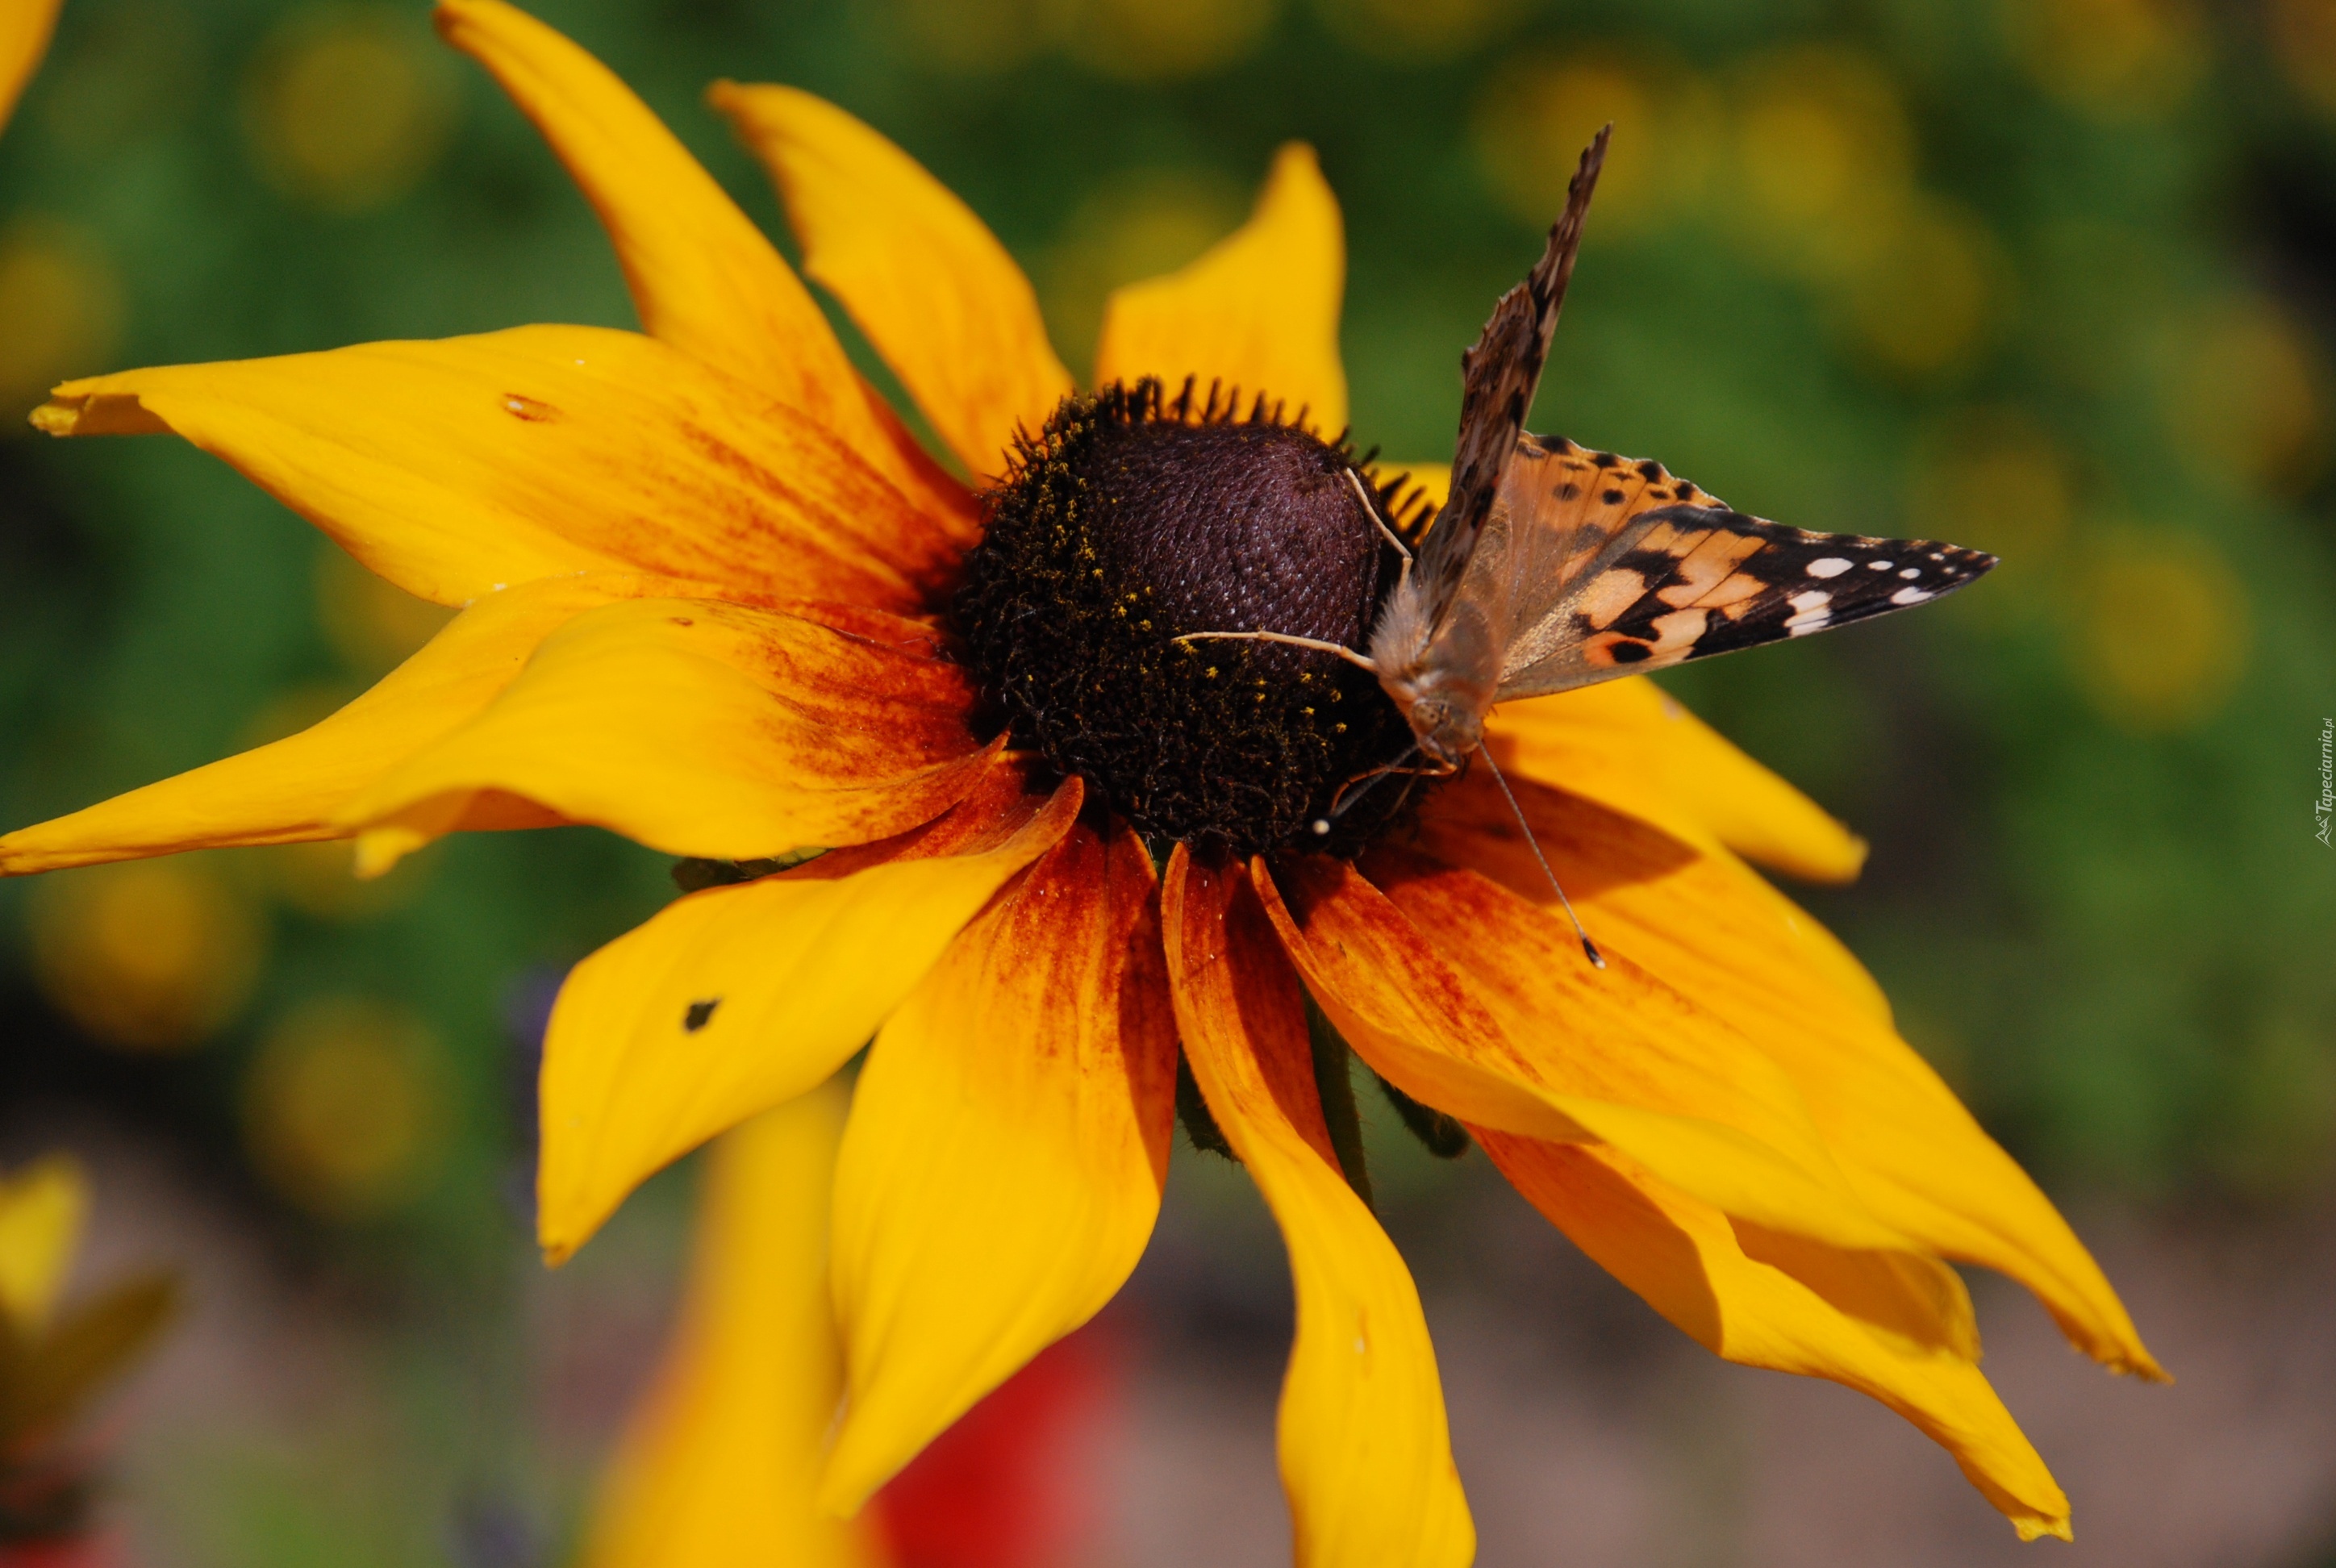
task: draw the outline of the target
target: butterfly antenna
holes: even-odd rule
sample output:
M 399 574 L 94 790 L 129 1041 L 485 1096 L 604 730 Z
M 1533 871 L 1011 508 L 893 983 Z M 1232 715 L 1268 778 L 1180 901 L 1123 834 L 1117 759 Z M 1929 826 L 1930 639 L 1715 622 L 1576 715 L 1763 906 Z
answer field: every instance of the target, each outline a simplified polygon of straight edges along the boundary
M 1479 751 L 1512 809 L 1532 851 L 1573 926 L 1586 957 L 1595 969 L 1604 970 L 1607 966 L 1602 955 L 1584 929 L 1542 849 L 1520 804 L 1494 758 L 1489 747 L 1480 747 Z

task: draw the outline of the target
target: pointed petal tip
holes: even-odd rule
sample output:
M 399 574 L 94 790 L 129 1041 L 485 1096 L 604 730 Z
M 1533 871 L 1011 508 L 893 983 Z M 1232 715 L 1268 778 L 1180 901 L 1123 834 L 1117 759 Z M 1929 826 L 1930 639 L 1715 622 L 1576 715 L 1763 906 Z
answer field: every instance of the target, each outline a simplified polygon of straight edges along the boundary
M 430 842 L 431 835 L 404 824 L 392 824 L 368 828 L 355 835 L 355 874 L 359 880 L 373 881 L 388 874 L 401 861 Z
M 2021 1542 L 2028 1542 L 2049 1536 L 2073 1544 L 2073 1532 L 2069 1519 L 2065 1514 L 2058 1516 L 2018 1516 L 2010 1520 Z
M 53 389 L 49 400 L 31 412 L 27 421 L 36 429 L 56 437 L 120 434 L 168 434 L 169 425 L 145 407 L 136 392 L 112 393 L 100 390 L 106 377 L 64 382 Z

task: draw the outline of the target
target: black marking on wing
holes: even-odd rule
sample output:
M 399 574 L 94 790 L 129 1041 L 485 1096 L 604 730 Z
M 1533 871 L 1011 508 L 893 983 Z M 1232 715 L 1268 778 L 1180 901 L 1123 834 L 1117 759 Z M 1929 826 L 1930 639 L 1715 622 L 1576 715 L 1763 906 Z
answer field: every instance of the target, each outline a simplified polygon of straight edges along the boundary
M 1501 297 L 1475 345 L 1463 355 L 1464 397 L 1450 488 L 1415 568 L 1435 622 L 1440 624 L 1456 595 L 1532 405 L 1577 256 L 1588 209 L 1612 127 L 1609 123 L 1585 151 L 1570 184 L 1566 208 L 1550 232 L 1544 253 L 1524 280 Z
M 1809 532 L 1721 508 L 1675 506 L 1647 514 L 1640 521 L 1655 524 L 1641 545 L 1624 553 L 1609 570 L 1642 581 L 1644 590 L 1601 624 L 1578 615 L 1576 630 L 1612 665 L 1669 665 L 1818 632 L 1935 599 L 1975 579 L 1997 564 L 1992 555 L 1948 543 Z M 1715 580 L 1700 580 L 1690 563 L 1724 561 L 1741 551 Z

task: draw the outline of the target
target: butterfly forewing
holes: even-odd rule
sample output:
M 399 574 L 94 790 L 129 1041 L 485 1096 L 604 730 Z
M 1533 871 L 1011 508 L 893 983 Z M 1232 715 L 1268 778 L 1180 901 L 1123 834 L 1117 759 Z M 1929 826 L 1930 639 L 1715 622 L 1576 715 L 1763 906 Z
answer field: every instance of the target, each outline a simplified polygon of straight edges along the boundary
M 1570 185 L 1567 206 L 1552 230 L 1543 257 L 1524 280 L 1501 297 L 1478 340 L 1463 356 L 1464 383 L 1461 418 L 1449 491 L 1418 557 L 1414 574 L 1430 627 L 1440 626 L 1457 601 L 1531 409 L 1571 278 L 1611 126 L 1601 130 L 1583 154 Z
M 1526 436 L 1504 482 L 1493 535 L 1504 546 L 1505 650 L 1496 700 L 1543 695 L 1821 630 L 1924 602 L 1976 579 L 1996 563 L 1991 555 L 1935 541 L 1815 533 L 1740 513 L 1654 463 L 1586 452 L 1563 439 Z

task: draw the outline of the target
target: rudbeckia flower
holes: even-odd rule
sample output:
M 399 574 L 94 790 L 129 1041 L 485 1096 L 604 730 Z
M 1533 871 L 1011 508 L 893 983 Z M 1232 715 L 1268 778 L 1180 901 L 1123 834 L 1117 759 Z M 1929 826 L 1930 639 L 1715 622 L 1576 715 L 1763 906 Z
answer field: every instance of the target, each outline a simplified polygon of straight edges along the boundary
M 682 859 L 699 889 L 576 967 L 551 1018 L 542 1078 L 541 1243 L 564 1258 L 648 1174 L 707 1139 L 821 1086 L 868 1043 L 833 1181 L 832 1282 L 847 1374 L 818 1500 L 849 1514 L 980 1396 L 1100 1309 L 1133 1270 L 1156 1220 L 1177 1119 L 1244 1164 L 1282 1227 L 1299 1300 L 1279 1441 L 1301 1564 L 1462 1564 L 1474 1546 L 1418 1294 L 1367 1200 L 1346 1054 L 1351 1045 L 1426 1137 L 1449 1150 L 1473 1140 L 1548 1218 L 1667 1317 L 1726 1359 L 1835 1380 L 1883 1400 L 1939 1442 L 2023 1535 L 2068 1533 L 2067 1500 L 1981 1375 L 1971 1300 L 1949 1261 L 2000 1269 L 2033 1290 L 2078 1347 L 2113 1368 L 2160 1376 L 2105 1278 L 2045 1197 L 1893 1031 L 1886 1001 L 1854 958 L 1745 863 L 1841 881 L 1864 852 L 1846 831 L 1640 679 L 1500 707 L 1484 732 L 1521 809 L 1473 771 L 1329 843 L 1301 831 L 1381 745 L 1393 709 L 1336 659 L 1253 643 L 1163 652 L 1174 633 L 1254 624 L 1354 645 L 1386 581 L 1344 430 L 1339 211 L 1309 150 L 1283 149 L 1245 226 L 1188 268 L 1113 297 L 1088 393 L 1049 348 L 1030 285 L 974 213 L 872 129 L 797 90 L 718 84 L 712 102 L 775 176 L 805 262 L 898 376 L 955 464 L 933 459 L 852 367 L 803 282 L 667 130 L 599 62 L 501 0 L 442 0 L 441 31 L 492 71 L 569 167 L 612 236 L 645 331 L 559 326 L 102 376 L 63 385 L 34 420 L 55 434 L 172 431 L 231 463 L 394 584 L 463 612 L 375 688 L 308 731 L 0 840 L 0 871 L 16 873 L 204 847 L 351 836 L 366 872 L 453 831 L 592 823 Z M 1527 823 L 1608 957 L 1589 969 L 1518 822 Z

